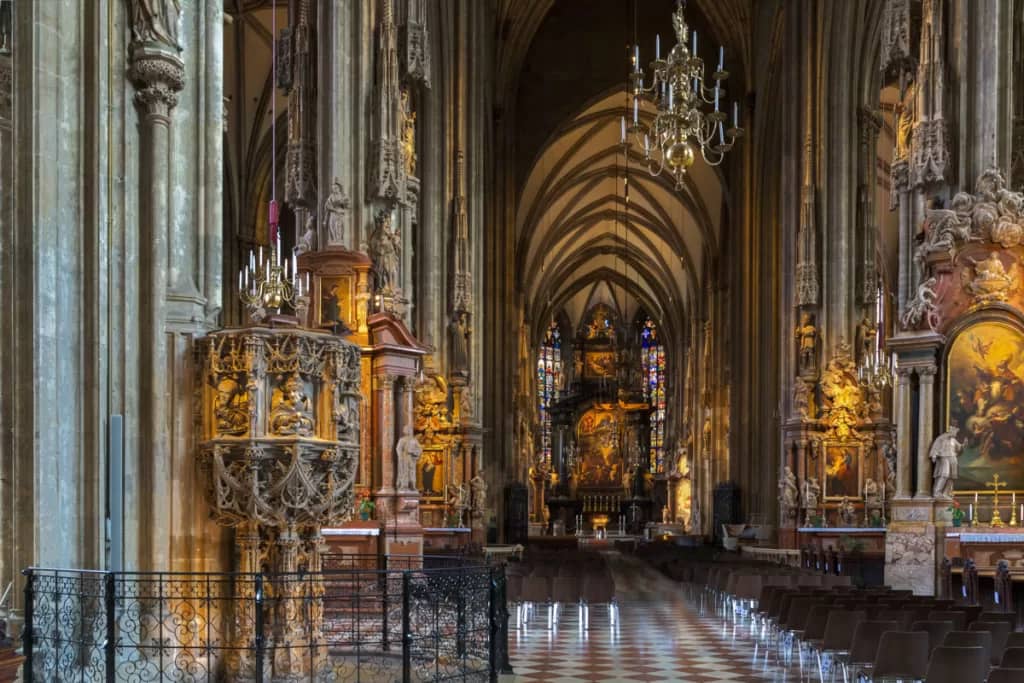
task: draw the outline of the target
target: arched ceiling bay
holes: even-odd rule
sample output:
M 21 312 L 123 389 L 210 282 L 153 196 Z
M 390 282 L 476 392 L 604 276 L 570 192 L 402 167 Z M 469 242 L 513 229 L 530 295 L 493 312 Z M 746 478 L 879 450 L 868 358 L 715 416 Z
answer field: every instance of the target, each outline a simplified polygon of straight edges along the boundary
M 602 284 L 615 294 L 618 311 L 630 319 L 639 307 L 659 320 L 670 334 L 681 335 L 683 314 L 691 309 L 705 269 L 720 240 L 723 194 L 719 173 L 699 160 L 691 169 L 681 191 L 666 177 L 652 177 L 637 157 L 626 158 L 620 140 L 620 117 L 626 114 L 626 95 L 620 86 L 566 119 L 542 150 L 523 183 L 516 218 L 516 273 L 527 304 L 527 315 L 539 333 L 554 314 L 563 308 L 577 326 L 592 288 Z M 641 115 L 649 121 L 654 111 L 644 110 Z

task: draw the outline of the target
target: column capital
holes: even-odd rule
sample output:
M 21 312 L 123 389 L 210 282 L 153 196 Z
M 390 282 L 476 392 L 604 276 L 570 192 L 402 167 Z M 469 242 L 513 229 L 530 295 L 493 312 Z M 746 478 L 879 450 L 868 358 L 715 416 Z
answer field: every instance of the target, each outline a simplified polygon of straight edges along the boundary
M 919 376 L 922 382 L 932 382 L 933 378 L 936 374 L 938 369 L 935 365 L 919 366 L 917 370 Z
M 398 376 L 386 374 L 384 375 L 376 375 L 372 376 L 373 390 L 390 390 L 394 389 Z
M 167 118 L 177 103 L 177 93 L 184 88 L 184 64 L 180 57 L 164 47 L 153 44 L 137 44 L 132 47 L 130 63 L 129 76 L 136 88 L 135 102 L 147 116 Z

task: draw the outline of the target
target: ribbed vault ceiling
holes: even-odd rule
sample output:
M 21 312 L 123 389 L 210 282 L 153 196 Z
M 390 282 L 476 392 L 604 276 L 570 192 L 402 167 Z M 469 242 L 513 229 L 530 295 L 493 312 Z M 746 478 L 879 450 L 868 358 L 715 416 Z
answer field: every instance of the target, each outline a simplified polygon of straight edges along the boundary
M 668 334 L 679 340 L 684 318 L 702 281 L 702 270 L 718 248 L 723 188 L 717 171 L 698 160 L 692 169 L 681 192 L 666 178 L 653 178 L 635 157 L 627 161 L 620 143 L 620 117 L 626 114 L 626 96 L 621 88 L 589 104 L 560 127 L 544 147 L 525 180 L 518 205 L 516 229 L 516 272 L 527 303 L 527 319 L 533 321 L 535 339 L 557 312 L 565 310 L 574 328 L 598 292 L 618 309 L 624 319 L 631 318 L 639 307 L 657 319 Z

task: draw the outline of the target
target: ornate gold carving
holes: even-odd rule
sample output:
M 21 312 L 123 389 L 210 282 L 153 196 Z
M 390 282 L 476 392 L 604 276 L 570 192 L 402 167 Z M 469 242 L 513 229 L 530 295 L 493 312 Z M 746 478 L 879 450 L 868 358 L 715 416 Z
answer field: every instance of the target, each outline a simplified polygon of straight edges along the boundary
M 836 354 L 826 366 L 821 381 L 821 387 L 823 402 L 823 419 L 830 431 L 831 437 L 841 440 L 856 436 L 856 427 L 859 419 L 865 417 L 866 409 L 862 388 L 858 381 L 855 363 L 851 357 L 848 343 L 841 342 Z
M 243 435 L 249 430 L 250 412 L 249 403 L 247 394 L 235 379 L 228 377 L 223 377 L 217 385 L 217 393 L 215 405 L 216 427 L 218 435 Z
M 451 425 L 448 407 L 448 385 L 444 378 L 440 375 L 425 376 L 415 387 L 415 431 L 423 438 L 425 445 L 433 445 L 443 439 Z
M 401 112 L 402 116 L 401 127 L 401 142 L 402 154 L 406 175 L 415 177 L 417 164 L 416 143 L 416 123 L 417 115 L 412 106 L 410 92 L 404 88 L 401 92 Z

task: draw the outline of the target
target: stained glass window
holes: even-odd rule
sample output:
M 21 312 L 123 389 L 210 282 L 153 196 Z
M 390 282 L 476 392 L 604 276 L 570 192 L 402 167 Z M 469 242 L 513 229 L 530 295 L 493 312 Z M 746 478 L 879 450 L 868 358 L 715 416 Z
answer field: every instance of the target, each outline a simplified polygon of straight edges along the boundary
M 664 348 L 658 336 L 657 325 L 647 317 L 642 326 L 640 335 L 641 347 L 641 359 L 644 382 L 644 396 L 652 408 L 650 419 L 650 467 L 653 472 L 664 472 L 664 440 L 666 407 L 665 384 L 665 355 Z
M 557 323 L 553 320 L 546 332 L 538 354 L 537 369 L 537 386 L 541 432 L 541 450 L 544 458 L 549 464 L 551 460 L 551 437 L 552 427 L 550 411 L 550 407 L 561 381 L 562 366 L 561 349 L 561 334 Z

